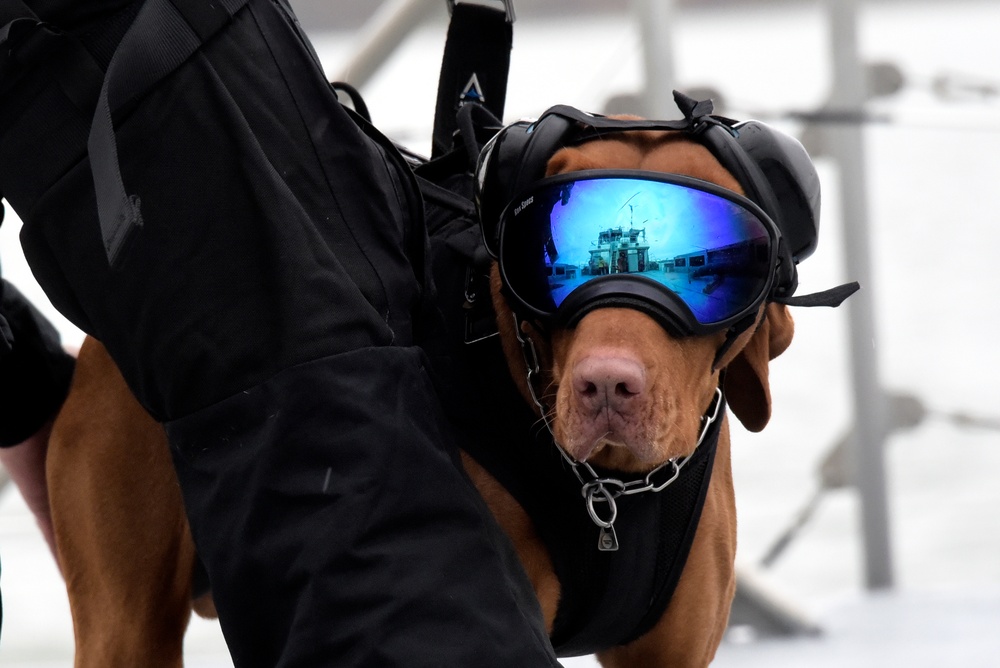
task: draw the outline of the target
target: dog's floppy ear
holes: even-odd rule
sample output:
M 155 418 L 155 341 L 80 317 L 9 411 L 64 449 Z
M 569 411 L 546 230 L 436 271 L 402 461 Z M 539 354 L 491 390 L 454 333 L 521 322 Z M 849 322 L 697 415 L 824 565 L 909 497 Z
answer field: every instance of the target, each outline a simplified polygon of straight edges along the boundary
M 763 318 L 747 344 L 726 367 L 724 387 L 729 406 L 746 429 L 755 432 L 761 431 L 769 421 L 771 410 L 771 400 L 768 376 L 768 363 L 785 351 L 791 342 L 794 331 L 794 324 L 787 306 L 770 303 L 766 307 Z

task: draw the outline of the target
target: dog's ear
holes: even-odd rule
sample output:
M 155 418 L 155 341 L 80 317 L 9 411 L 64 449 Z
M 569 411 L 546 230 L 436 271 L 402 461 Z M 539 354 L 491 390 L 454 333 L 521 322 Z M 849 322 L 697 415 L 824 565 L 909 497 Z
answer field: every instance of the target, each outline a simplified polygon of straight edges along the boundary
M 769 362 L 785 351 L 790 344 L 794 333 L 794 324 L 787 306 L 769 303 L 765 310 L 763 318 L 746 345 L 726 367 L 724 387 L 729 406 L 746 429 L 755 432 L 761 431 L 769 421 L 771 410 L 771 400 L 768 376 Z
M 547 164 L 546 171 L 546 176 L 551 176 L 564 173 L 599 168 L 600 166 L 599 162 L 576 147 L 567 147 L 561 149 L 554 154 Z

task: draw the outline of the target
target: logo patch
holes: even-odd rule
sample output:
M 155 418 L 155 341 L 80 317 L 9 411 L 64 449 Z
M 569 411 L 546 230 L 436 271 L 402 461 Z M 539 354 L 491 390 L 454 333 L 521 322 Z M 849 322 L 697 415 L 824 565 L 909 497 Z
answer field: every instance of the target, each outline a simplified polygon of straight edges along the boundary
M 514 212 L 515 216 L 519 215 L 524 208 L 534 202 L 534 198 L 535 197 L 531 196 L 522 202 L 519 206 L 515 207 Z
M 477 102 L 481 104 L 485 103 L 485 96 L 476 73 L 473 73 L 462 92 L 459 98 L 459 106 L 463 105 L 468 102 Z

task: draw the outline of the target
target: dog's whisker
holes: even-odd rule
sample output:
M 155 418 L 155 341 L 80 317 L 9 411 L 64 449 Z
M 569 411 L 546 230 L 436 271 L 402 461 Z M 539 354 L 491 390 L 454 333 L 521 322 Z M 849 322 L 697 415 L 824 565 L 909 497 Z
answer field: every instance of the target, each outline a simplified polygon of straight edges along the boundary
M 536 436 L 546 430 L 549 430 L 551 425 L 556 417 L 556 413 L 554 409 L 548 409 L 544 415 L 536 419 L 532 424 L 532 431 Z
M 531 432 L 533 436 L 537 436 L 547 430 L 547 426 L 545 421 L 543 418 L 539 418 L 532 423 L 531 428 Z

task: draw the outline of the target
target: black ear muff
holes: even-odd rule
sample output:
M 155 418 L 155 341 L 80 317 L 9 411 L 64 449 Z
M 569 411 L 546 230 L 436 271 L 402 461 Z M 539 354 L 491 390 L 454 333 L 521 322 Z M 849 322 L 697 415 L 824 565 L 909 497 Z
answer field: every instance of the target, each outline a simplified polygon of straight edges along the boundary
M 792 294 L 797 282 L 795 265 L 813 252 L 817 244 L 820 207 L 820 187 L 818 175 L 806 151 L 797 140 L 758 121 L 747 121 L 730 125 L 721 122 L 705 124 L 698 133 L 698 138 L 743 187 L 747 197 L 759 205 L 774 221 L 783 236 L 779 250 L 782 261 L 775 288 L 778 294 Z
M 487 249 L 495 258 L 498 253 L 498 224 L 500 215 L 513 198 L 532 184 L 544 177 L 548 160 L 567 140 L 575 128 L 570 120 L 559 115 L 546 113 L 535 122 L 521 121 L 505 126 L 482 150 L 477 168 L 475 199 Z
M 821 189 L 819 177 L 809 156 L 802 144 L 792 137 L 758 121 L 748 121 L 735 126 L 738 133 L 736 140 L 745 153 L 758 168 L 772 191 L 780 212 L 776 221 L 796 263 L 810 256 L 816 250 L 819 229 Z

